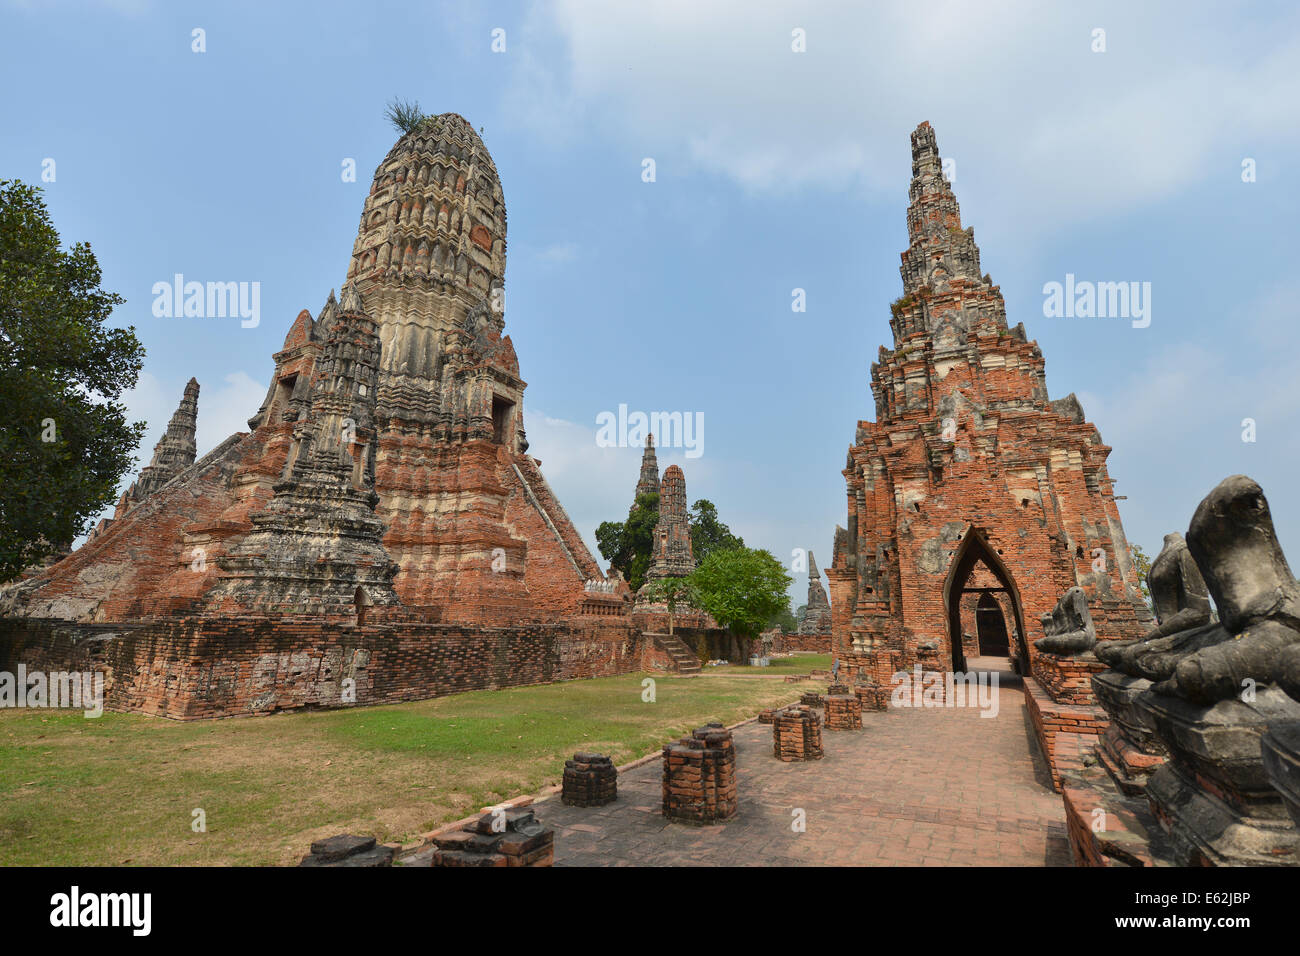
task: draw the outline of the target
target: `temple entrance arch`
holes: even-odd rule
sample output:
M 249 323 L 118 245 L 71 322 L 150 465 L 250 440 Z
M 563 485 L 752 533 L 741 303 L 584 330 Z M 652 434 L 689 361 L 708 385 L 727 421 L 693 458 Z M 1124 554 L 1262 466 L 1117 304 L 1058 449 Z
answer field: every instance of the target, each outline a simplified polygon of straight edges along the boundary
M 966 671 L 966 654 L 963 645 L 962 600 L 965 595 L 978 593 L 972 624 L 976 629 L 978 653 L 1014 654 L 1016 669 L 1023 674 L 1029 673 L 1023 613 L 1019 592 L 1009 570 L 988 542 L 985 532 L 970 524 L 960 538 L 961 543 L 952 560 L 943 593 L 947 614 L 947 633 L 954 671 Z M 1019 637 L 1012 652 L 1008 634 L 1013 629 Z

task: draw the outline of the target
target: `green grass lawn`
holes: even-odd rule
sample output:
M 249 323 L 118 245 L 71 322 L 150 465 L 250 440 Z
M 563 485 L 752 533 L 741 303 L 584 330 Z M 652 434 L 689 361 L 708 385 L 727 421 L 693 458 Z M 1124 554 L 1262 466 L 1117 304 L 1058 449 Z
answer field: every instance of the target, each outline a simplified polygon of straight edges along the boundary
M 744 676 L 764 676 L 806 674 L 815 669 L 829 670 L 833 657 L 829 654 L 800 654 L 790 657 L 770 658 L 769 667 L 753 667 L 746 665 L 730 664 L 716 668 L 704 668 L 706 673 L 734 674 Z
M 95 720 L 67 711 L 0 710 L 0 865 L 132 865 L 296 864 L 313 840 L 341 832 L 373 834 L 382 841 L 405 840 L 484 807 L 559 782 L 565 759 L 583 748 L 609 754 L 617 764 L 634 759 L 712 719 L 731 724 L 767 707 L 796 700 L 806 685 L 752 680 L 737 666 L 690 679 L 656 675 L 656 701 L 642 702 L 642 674 L 466 694 L 398 705 L 196 722 L 107 713 Z M 811 655 L 797 658 L 791 672 L 808 672 L 812 660 L 830 659 Z M 195 809 L 205 811 L 207 832 L 192 832 Z

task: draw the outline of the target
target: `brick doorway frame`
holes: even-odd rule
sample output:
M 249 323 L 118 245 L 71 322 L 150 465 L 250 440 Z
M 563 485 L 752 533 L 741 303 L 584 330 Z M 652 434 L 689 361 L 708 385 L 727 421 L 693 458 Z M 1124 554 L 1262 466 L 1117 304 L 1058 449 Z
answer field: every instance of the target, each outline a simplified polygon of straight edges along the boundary
M 971 524 L 960 537 L 960 546 L 953 556 L 943 590 L 943 597 L 947 613 L 947 637 L 953 670 L 965 672 L 966 668 L 965 656 L 961 639 L 961 598 L 974 567 L 982 560 L 1008 595 L 1014 619 L 1014 626 L 1020 639 L 1011 638 L 1014 647 L 1011 653 L 1022 673 L 1028 673 L 1028 665 L 1021 599 L 1013 577 L 994 549 L 989 545 L 987 536 L 983 530 Z

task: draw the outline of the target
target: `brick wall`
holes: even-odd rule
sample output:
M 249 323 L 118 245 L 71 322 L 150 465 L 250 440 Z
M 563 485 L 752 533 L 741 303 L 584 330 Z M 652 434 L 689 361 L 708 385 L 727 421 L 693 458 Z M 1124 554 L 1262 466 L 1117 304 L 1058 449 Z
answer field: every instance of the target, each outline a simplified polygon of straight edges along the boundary
M 262 714 L 299 707 L 344 707 L 344 679 L 354 680 L 356 705 L 423 699 L 461 692 L 635 672 L 647 668 L 646 639 L 624 619 L 598 618 L 560 624 L 491 628 L 444 624 L 358 625 L 310 618 L 247 617 L 176 618 L 135 625 L 96 625 L 25 619 L 0 619 L 0 670 L 13 672 L 21 662 L 30 670 L 103 670 L 106 675 L 106 709 L 186 719 Z

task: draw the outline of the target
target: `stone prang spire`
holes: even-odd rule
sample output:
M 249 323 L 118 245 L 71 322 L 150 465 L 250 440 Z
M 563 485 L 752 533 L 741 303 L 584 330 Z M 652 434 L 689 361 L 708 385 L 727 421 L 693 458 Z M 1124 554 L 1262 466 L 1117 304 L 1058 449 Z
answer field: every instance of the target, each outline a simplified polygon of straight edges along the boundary
M 146 498 L 192 464 L 196 458 L 196 432 L 199 385 L 196 379 L 191 378 L 185 388 L 181 402 L 172 416 L 166 431 L 155 447 L 150 464 L 143 469 L 134 485 L 127 493 L 125 500 L 133 504 Z
M 830 607 L 826 592 L 823 586 L 813 553 L 810 550 L 808 574 L 809 581 L 807 603 L 804 619 L 799 623 L 798 634 L 831 634 L 831 620 Z
M 686 501 L 686 491 L 684 475 L 679 465 L 671 465 L 663 474 L 659 507 L 659 518 L 654 531 L 654 544 L 651 563 L 646 574 L 646 581 L 667 577 L 682 577 L 691 573 L 695 568 Z
M 640 474 L 632 507 L 636 507 L 636 499 L 645 494 L 660 494 L 660 482 L 654 443 L 653 434 L 647 434 Z

